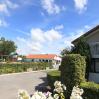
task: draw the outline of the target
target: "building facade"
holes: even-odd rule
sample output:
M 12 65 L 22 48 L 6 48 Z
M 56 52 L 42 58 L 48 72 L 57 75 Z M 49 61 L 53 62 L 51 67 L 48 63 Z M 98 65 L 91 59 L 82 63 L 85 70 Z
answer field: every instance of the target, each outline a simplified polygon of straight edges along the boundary
M 28 62 L 52 62 L 53 68 L 58 68 L 61 63 L 61 58 L 55 54 L 30 54 L 32 55 L 27 55 L 25 61 Z
M 79 39 L 79 38 L 84 37 L 85 38 L 87 43 L 89 44 L 91 52 L 92 59 L 91 60 L 91 67 L 90 65 L 91 70 L 89 76 L 89 80 L 94 81 L 99 83 L 99 25 L 97 25 L 97 26 L 87 32 L 83 35 L 72 42 L 75 46 L 76 44 Z

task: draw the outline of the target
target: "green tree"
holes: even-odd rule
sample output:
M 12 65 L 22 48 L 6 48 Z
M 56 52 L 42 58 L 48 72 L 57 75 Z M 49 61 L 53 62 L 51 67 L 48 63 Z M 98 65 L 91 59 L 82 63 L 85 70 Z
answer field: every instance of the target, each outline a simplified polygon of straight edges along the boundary
M 89 44 L 87 43 L 85 38 L 83 37 L 79 39 L 77 43 L 72 49 L 72 53 L 76 54 L 80 54 L 81 56 L 85 56 L 86 58 L 86 78 L 88 78 L 88 74 L 90 70 L 91 60 L 91 53 Z
M 65 48 L 61 51 L 60 55 L 61 53 L 62 57 L 66 55 L 66 54 L 70 54 L 71 53 L 71 49 L 67 48 Z
M 83 56 L 90 57 L 91 53 L 90 54 L 90 49 L 89 45 L 86 41 L 86 39 L 82 37 L 83 38 L 80 38 L 75 46 L 73 47 L 72 52 L 72 53 L 81 54 Z
M 5 40 L 5 38 L 3 37 L 1 37 L 0 42 L 0 55 L 8 55 L 12 52 L 15 52 L 17 47 L 16 46 L 14 42 L 10 40 Z

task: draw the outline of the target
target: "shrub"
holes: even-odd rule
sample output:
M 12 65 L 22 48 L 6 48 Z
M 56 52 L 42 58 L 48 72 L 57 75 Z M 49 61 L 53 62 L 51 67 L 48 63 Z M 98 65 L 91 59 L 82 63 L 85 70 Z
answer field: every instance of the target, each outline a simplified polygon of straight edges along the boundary
M 48 86 L 49 85 L 53 90 L 54 86 L 54 83 L 55 81 L 60 80 L 60 71 L 56 70 L 52 71 L 51 71 L 47 73 Z
M 86 99 L 99 99 L 99 84 L 97 84 L 93 82 L 84 82 L 80 84 L 80 87 L 84 89 L 84 91 L 83 98 Z
M 72 90 L 73 86 L 77 86 L 78 85 L 82 82 L 85 81 L 85 75 L 86 65 L 85 58 L 79 54 L 68 54 L 70 55 L 65 55 L 67 56 L 63 57 L 62 62 L 60 67 L 61 73 L 61 79 L 63 83 L 67 86 L 67 93 L 65 93 L 68 99 L 69 96 L 70 98 L 70 94 Z

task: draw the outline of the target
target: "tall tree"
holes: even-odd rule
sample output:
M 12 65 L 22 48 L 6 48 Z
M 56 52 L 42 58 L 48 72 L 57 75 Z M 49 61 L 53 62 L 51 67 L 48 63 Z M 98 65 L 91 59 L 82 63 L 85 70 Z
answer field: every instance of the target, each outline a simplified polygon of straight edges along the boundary
M 60 52 L 62 53 L 60 53 L 62 57 L 66 55 L 66 54 L 70 54 L 71 53 L 71 49 L 67 48 L 65 48 Z
M 83 37 L 79 39 L 77 43 L 72 49 L 72 53 L 81 54 L 79 55 L 86 56 L 86 58 L 90 57 L 89 58 L 91 57 L 90 47 L 88 43 L 87 43 L 85 38 Z
M 87 43 L 85 38 L 83 37 L 81 38 L 80 38 L 75 46 L 73 47 L 72 52 L 72 53 L 79 54 L 86 57 L 86 66 L 87 64 L 86 71 L 86 78 L 88 78 L 89 70 L 90 72 L 91 59 L 91 53 L 89 44 Z
M 5 38 L 3 37 L 1 37 L 0 42 L 0 55 L 8 55 L 12 52 L 15 52 L 17 47 L 16 46 L 14 42 L 10 40 L 5 40 Z

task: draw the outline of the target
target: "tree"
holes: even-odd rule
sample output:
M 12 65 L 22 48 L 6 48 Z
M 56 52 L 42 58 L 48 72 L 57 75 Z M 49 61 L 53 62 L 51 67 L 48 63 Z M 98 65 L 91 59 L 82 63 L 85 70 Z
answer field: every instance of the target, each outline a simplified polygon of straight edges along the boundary
M 16 46 L 14 42 L 10 40 L 5 40 L 5 38 L 3 37 L 1 37 L 0 42 L 0 55 L 8 55 L 12 52 L 15 52 L 17 47 Z
M 85 38 L 83 37 L 79 39 L 77 43 L 72 49 L 72 53 L 77 54 L 79 54 L 86 57 L 86 78 L 88 78 L 89 70 L 90 72 L 91 59 L 91 53 L 89 44 L 87 43 Z
M 71 53 L 71 49 L 67 48 L 64 48 L 61 52 L 60 54 L 63 56 L 67 55 L 65 54 L 70 54 Z
M 88 43 L 87 43 L 85 38 L 81 37 L 83 38 L 80 38 L 75 46 L 73 47 L 72 52 L 73 53 L 79 54 L 83 56 L 90 57 L 91 56 L 90 47 Z

